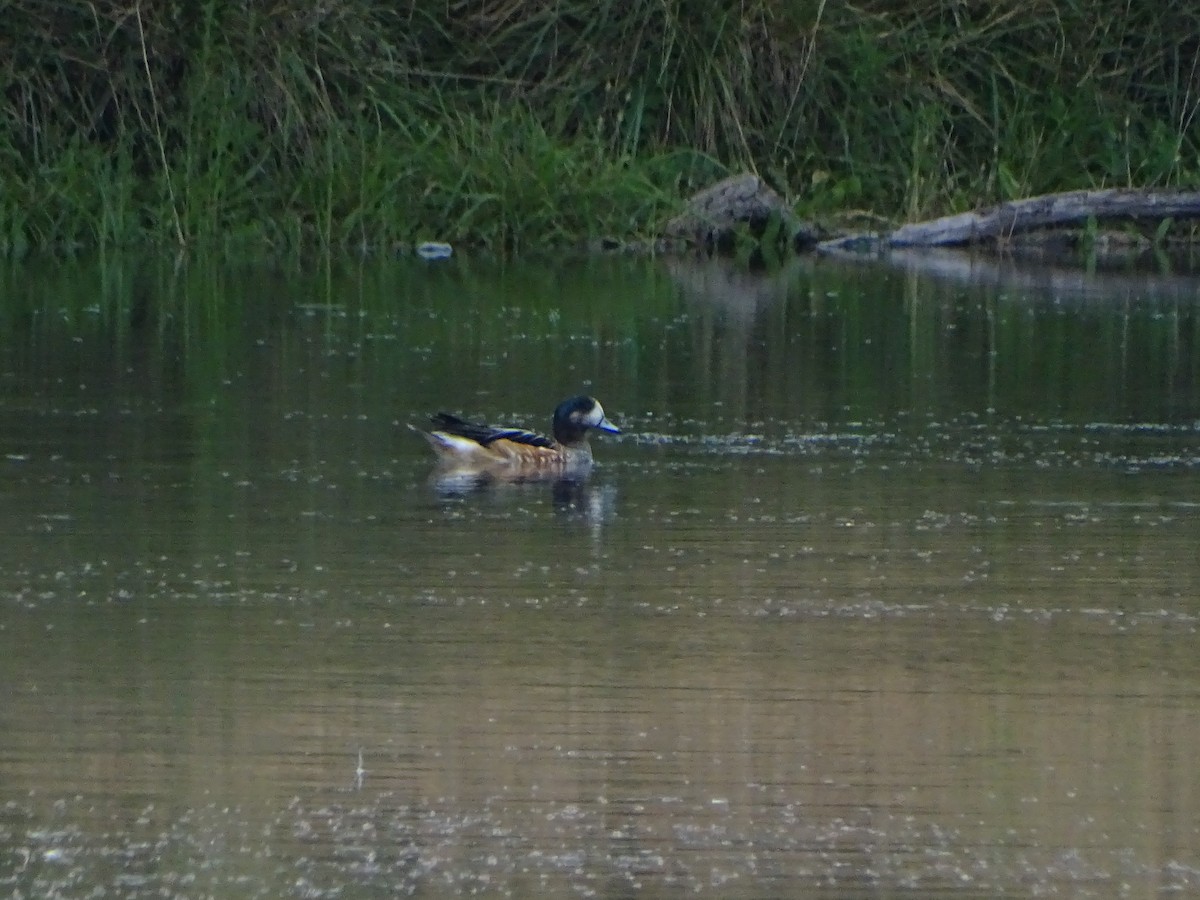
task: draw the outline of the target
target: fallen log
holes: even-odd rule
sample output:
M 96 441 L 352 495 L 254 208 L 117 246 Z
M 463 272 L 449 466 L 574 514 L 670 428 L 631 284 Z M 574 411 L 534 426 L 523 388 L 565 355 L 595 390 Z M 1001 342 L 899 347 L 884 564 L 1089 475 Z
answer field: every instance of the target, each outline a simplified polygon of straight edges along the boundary
M 988 208 L 903 226 L 883 237 L 883 244 L 893 247 L 951 246 L 985 239 L 1004 238 L 1018 232 L 1047 227 L 1086 223 L 1090 219 L 1152 218 L 1156 219 L 1200 217 L 1200 192 L 1159 192 L 1124 189 L 1085 190 L 1045 195 L 1004 203 Z

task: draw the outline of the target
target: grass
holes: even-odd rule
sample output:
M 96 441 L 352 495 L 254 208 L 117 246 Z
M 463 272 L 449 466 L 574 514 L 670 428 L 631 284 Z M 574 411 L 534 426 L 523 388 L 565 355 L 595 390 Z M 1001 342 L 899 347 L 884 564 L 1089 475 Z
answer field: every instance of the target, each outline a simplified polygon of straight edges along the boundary
M 49 6 L 36 0 L 14 0 L 0 47 L 0 253 L 157 245 L 383 249 L 431 238 L 513 252 L 597 238 L 652 235 L 688 193 L 729 172 L 753 168 L 811 216 L 864 212 L 909 220 L 1046 191 L 1099 186 L 1187 186 L 1200 176 L 1200 40 L 1200 9 L 1182 0 L 1143 10 L 1112 1 L 1036 0 L 1026 4 L 963 4 L 947 0 L 872 0 L 856 5 L 774 0 L 602 3 L 492 0 L 466 6 L 345 0 L 319 6 L 286 0 L 266 8 L 230 0 L 154 0 Z

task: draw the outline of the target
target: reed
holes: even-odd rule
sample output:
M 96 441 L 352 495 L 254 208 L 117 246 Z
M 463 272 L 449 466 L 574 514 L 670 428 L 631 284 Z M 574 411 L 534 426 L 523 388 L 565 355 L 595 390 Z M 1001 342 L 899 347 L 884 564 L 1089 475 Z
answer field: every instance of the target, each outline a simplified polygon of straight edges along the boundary
M 753 167 L 810 215 L 862 211 L 909 219 L 1038 192 L 1092 186 L 1193 184 L 1200 172 L 1200 8 L 1183 0 L 1143 8 L 1108 0 L 1032 0 L 1023 4 L 964 4 L 950 0 L 872 0 L 854 5 L 774 0 L 602 3 L 493 0 L 452 6 L 360 0 L 321 5 L 282 0 L 268 8 L 232 0 L 101 0 L 85 5 L 13 0 L 0 47 L 0 251 L 17 255 L 32 247 L 232 244 L 383 248 L 431 237 L 507 250 L 652 233 L 686 193 L 728 171 Z

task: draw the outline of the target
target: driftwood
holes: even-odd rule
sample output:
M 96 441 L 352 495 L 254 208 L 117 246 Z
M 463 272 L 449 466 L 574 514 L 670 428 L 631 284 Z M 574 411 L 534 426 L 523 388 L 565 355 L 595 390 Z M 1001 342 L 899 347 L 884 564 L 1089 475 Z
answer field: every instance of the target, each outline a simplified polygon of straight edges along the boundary
M 872 236 L 853 235 L 821 243 L 818 250 L 858 250 L 864 245 L 874 248 L 954 246 L 989 239 L 1005 239 L 1017 233 L 1041 228 L 1083 224 L 1090 219 L 1105 220 L 1147 218 L 1157 220 L 1200 217 L 1200 192 L 1158 192 L 1123 189 L 1077 191 L 1046 195 L 1005 203 L 988 208 L 903 226 L 886 235 Z
M 991 208 L 904 226 L 892 232 L 888 239 L 889 246 L 943 246 L 968 242 L 983 238 L 1002 238 L 1015 232 L 1044 227 L 1083 223 L 1090 219 L 1200 217 L 1200 192 L 1149 192 L 1133 190 L 1109 189 L 1052 194 L 1001 204 Z

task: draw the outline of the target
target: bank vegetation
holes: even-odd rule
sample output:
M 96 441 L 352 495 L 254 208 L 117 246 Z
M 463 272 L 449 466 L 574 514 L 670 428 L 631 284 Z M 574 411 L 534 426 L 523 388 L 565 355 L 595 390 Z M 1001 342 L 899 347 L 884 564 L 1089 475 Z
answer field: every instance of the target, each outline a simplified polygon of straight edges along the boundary
M 1187 0 L 1151 4 L 1082 0 L 970 3 L 953 0 L 868 0 L 856 5 L 782 0 L 636 0 L 626 3 L 549 0 L 422 3 L 391 0 L 277 0 L 270 5 L 236 0 L 95 0 L 87 5 L 15 0 L 5 5 L 0 46 L 0 252 L 148 245 L 364 248 L 386 250 L 429 238 L 508 251 L 574 243 L 603 235 L 624 238 L 653 235 L 689 193 L 732 171 L 754 170 L 809 218 L 864 212 L 895 224 L 1050 191 L 1103 187 L 1195 187 L 1200 173 L 1200 7 Z

